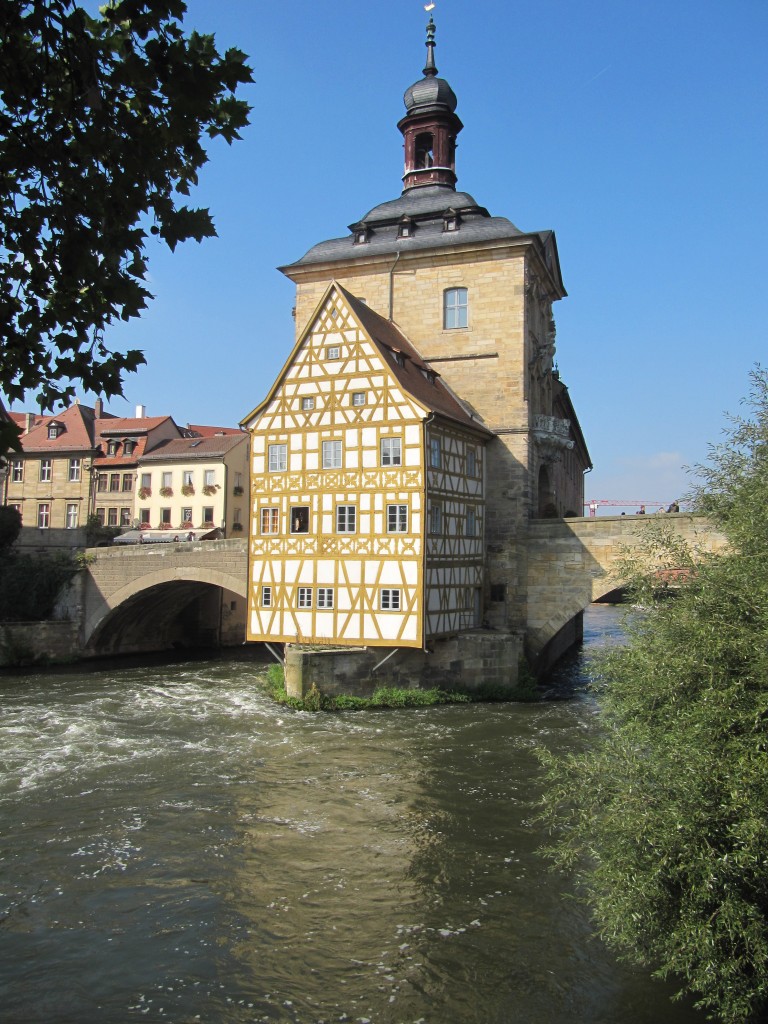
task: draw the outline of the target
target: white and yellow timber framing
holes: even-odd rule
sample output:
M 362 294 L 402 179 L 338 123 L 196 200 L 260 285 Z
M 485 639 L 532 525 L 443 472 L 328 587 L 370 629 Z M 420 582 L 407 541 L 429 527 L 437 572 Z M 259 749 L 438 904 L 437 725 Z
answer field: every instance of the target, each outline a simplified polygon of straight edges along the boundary
M 432 638 L 476 625 L 483 568 L 484 446 L 491 434 L 471 418 L 395 326 L 332 281 L 265 400 L 241 422 L 251 433 L 251 520 L 250 524 L 248 640 L 361 646 L 422 647 Z

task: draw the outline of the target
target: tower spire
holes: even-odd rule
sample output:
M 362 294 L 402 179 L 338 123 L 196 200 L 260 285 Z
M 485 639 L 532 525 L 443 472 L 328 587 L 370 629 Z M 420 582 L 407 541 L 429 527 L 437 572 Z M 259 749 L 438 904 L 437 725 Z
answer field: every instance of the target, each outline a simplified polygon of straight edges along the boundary
M 423 70 L 424 77 L 434 77 L 439 73 L 435 63 L 435 57 L 434 53 L 436 45 L 435 36 L 436 25 L 431 14 L 427 27 L 427 39 L 426 43 L 427 51 L 427 60 L 426 65 Z

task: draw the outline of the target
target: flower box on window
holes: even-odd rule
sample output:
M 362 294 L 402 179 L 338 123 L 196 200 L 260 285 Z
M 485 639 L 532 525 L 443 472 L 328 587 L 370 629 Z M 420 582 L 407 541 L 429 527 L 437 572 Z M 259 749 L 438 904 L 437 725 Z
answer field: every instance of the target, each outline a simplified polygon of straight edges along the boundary
M 243 529 L 243 524 L 240 522 L 234 522 L 231 527 L 233 532 L 241 532 Z
M 233 492 L 234 496 L 242 496 L 244 493 L 244 488 L 238 485 L 233 488 Z
M 138 493 L 140 499 L 144 500 L 152 496 L 152 491 L 150 487 L 141 487 Z
M 162 497 L 169 497 L 173 496 L 173 487 L 161 487 L 159 492 Z
M 211 530 L 215 527 L 213 521 L 203 521 L 200 528 Z
M 204 495 L 214 495 L 218 489 L 218 485 L 214 484 L 208 484 L 203 486 L 202 491 Z
M 168 522 L 163 522 L 165 523 L 160 523 L 159 528 L 159 529 L 164 530 L 170 530 L 174 529 L 172 523 Z
M 191 484 L 184 484 L 181 488 L 182 495 L 189 496 L 194 494 L 195 492 L 194 486 Z
M 142 530 L 148 530 L 152 529 L 151 523 L 147 522 L 143 522 L 139 524 L 139 529 Z

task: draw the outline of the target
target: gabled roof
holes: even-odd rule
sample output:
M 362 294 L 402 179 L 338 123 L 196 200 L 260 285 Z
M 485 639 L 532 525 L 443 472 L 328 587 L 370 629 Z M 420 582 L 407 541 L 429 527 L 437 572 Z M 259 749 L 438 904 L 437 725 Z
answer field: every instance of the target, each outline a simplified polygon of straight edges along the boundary
M 178 427 L 169 415 L 164 416 L 133 418 L 104 417 L 98 421 L 98 433 L 102 436 L 112 437 L 125 436 L 133 437 L 142 434 L 146 434 L 155 429 L 159 426 L 170 421 L 178 431 Z
M 205 437 L 169 439 L 163 440 L 142 455 L 140 460 L 142 464 L 154 461 L 176 461 L 207 460 L 222 458 L 241 443 L 246 442 L 248 435 L 238 430 L 230 434 Z
M 55 415 L 38 417 L 28 433 L 22 435 L 21 441 L 24 452 L 38 454 L 61 451 L 91 451 L 95 448 L 94 437 L 94 410 L 89 407 L 75 404 Z M 48 427 L 55 423 L 62 427 L 56 439 L 48 438 Z M 23 427 L 24 414 L 14 414 L 14 421 L 18 423 L 16 416 L 21 415 Z
M 343 296 L 355 318 L 380 353 L 384 363 L 406 393 L 431 413 L 441 415 L 482 434 L 493 436 L 490 431 L 468 413 L 454 394 L 442 381 L 439 374 L 424 360 L 412 344 L 396 325 L 383 317 L 340 285 L 334 280 L 327 288 L 265 399 L 240 422 L 246 426 L 272 399 L 309 334 L 320 310 L 334 289 Z
M 145 452 L 147 445 L 152 443 L 152 433 L 160 427 L 169 423 L 178 435 L 180 430 L 170 416 L 121 418 L 108 415 L 96 420 L 96 434 L 98 453 L 94 460 L 94 466 L 102 470 L 134 467 Z M 122 452 L 115 456 L 107 455 L 104 440 L 120 440 L 126 437 L 135 442 L 134 450 L 128 455 Z

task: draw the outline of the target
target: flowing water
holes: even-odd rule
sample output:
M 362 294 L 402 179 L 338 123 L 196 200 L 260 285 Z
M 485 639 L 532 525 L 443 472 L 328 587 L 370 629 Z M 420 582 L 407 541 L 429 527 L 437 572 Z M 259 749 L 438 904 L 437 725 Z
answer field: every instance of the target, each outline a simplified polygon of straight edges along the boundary
M 295 713 L 271 704 L 258 686 L 265 667 L 230 658 L 178 665 L 55 673 L 0 679 L 0 1020 L 20 1024 L 122 1024 L 133 1021 L 213 1024 L 354 1022 L 376 1024 L 688 1024 L 703 1020 L 686 1004 L 669 1002 L 673 989 L 618 964 L 594 937 L 585 910 L 563 895 L 568 880 L 551 873 L 537 852 L 543 838 L 533 816 L 539 788 L 535 744 L 566 750 L 586 742 L 596 713 L 589 695 L 531 705 L 496 704 L 322 715 Z M 587 616 L 587 645 L 604 642 L 616 634 L 615 611 L 596 607 Z

